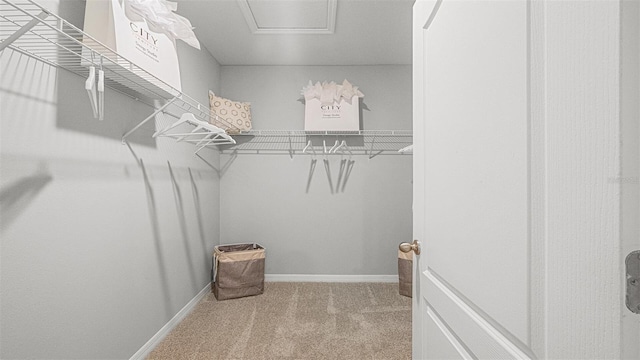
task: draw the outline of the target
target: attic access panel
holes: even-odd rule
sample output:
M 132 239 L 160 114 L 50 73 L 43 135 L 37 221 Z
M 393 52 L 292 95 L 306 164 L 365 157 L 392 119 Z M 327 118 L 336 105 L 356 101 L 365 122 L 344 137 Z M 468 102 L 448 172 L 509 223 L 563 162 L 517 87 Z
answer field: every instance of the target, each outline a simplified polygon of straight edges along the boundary
M 337 0 L 311 0 L 303 1 L 281 0 L 237 0 L 241 10 L 253 34 L 334 34 Z

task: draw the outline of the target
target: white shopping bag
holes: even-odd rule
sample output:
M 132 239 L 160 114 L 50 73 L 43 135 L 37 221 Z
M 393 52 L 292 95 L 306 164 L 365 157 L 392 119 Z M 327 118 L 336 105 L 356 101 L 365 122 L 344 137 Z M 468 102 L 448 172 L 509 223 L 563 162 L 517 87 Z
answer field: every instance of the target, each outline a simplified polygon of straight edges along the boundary
M 86 33 L 110 48 L 123 58 L 143 69 L 175 89 L 181 92 L 181 85 L 179 65 L 175 41 L 164 34 L 151 31 L 144 19 L 129 19 L 126 14 L 123 0 L 87 0 L 84 24 L 84 29 Z M 110 59 L 117 63 L 122 64 L 118 59 Z
M 304 129 L 308 131 L 356 131 L 360 130 L 360 119 L 359 104 L 360 98 L 364 96 L 357 86 L 353 86 L 346 78 L 340 85 L 334 82 L 316 82 L 314 85 L 311 80 L 302 90 L 302 94 L 305 100 L 305 122 Z
M 305 122 L 304 129 L 308 131 L 356 131 L 360 130 L 359 115 L 359 98 L 355 95 L 349 104 L 347 101 L 334 101 L 330 104 L 322 103 L 320 99 L 315 98 L 305 100 Z

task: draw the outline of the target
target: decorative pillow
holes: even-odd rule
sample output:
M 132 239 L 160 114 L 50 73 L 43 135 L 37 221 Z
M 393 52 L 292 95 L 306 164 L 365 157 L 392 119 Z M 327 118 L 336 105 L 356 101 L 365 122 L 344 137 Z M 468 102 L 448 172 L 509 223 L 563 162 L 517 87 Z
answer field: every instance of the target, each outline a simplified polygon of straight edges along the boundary
M 252 129 L 251 107 L 250 103 L 244 102 L 238 102 L 217 96 L 211 91 L 209 91 L 210 113 L 210 122 L 214 125 L 226 131 L 230 134 L 237 134 L 243 131 L 247 131 Z

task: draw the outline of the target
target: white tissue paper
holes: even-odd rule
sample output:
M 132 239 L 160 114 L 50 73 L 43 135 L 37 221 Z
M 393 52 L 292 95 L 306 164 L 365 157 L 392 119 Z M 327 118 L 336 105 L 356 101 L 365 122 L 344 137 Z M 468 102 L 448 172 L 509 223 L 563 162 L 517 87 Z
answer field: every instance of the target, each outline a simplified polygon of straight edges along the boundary
M 302 94 L 305 99 L 305 130 L 314 131 L 355 131 L 360 130 L 359 107 L 359 98 L 364 97 L 363 93 L 345 79 L 341 85 L 334 82 L 316 82 L 314 85 L 310 80 L 307 86 L 303 87 Z
M 178 3 L 164 0 L 124 0 L 125 9 L 125 13 L 128 18 L 133 21 L 141 21 L 146 20 L 148 26 L 151 31 L 164 34 L 172 40 L 180 39 L 195 48 L 200 49 L 200 44 L 193 31 L 193 28 L 189 20 L 175 13 Z
M 111 60 L 104 63 L 103 67 L 118 66 L 129 68 L 132 63 L 154 76 L 145 78 L 145 80 L 155 85 L 169 96 L 174 96 L 181 91 L 180 70 L 176 45 L 176 40 L 181 40 L 194 47 L 200 49 L 200 45 L 192 29 L 191 23 L 185 18 L 174 13 L 177 8 L 177 3 L 164 0 L 86 0 L 84 31 L 90 36 L 116 52 L 117 54 L 105 54 Z M 83 56 L 90 59 L 94 56 L 89 49 L 83 49 Z M 95 41 L 87 38 L 85 42 L 88 47 L 92 47 Z
M 346 78 L 340 86 L 333 81 L 328 83 L 326 81 L 322 83 L 318 82 L 314 84 L 310 80 L 307 86 L 303 88 L 302 93 L 306 101 L 314 98 L 319 99 L 320 103 L 324 105 L 330 105 L 334 102 L 339 103 L 343 100 L 350 104 L 351 104 L 354 97 L 359 98 L 364 97 L 363 93 L 359 91 L 357 86 L 353 86 Z

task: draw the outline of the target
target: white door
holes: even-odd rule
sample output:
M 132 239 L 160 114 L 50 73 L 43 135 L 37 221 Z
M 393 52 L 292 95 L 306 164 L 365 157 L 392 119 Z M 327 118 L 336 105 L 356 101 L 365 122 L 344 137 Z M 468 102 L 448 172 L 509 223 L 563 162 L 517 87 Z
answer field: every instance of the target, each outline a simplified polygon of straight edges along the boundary
M 638 24 L 640 17 L 637 4 L 598 0 L 560 1 L 513 0 L 499 1 L 416 0 L 414 12 L 414 236 L 421 244 L 421 255 L 414 257 L 413 352 L 414 359 L 503 359 L 542 358 L 583 359 L 640 358 L 640 317 L 625 308 L 626 282 L 623 263 L 628 252 L 640 248 L 639 232 L 638 161 Z

